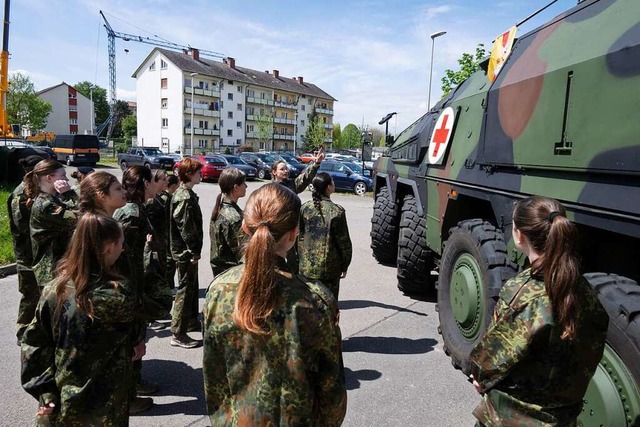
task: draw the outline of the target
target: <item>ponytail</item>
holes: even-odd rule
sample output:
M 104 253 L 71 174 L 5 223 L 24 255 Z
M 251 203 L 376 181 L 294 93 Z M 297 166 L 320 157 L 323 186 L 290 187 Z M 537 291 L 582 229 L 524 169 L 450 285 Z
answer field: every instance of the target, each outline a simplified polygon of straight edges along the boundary
M 267 320 L 275 307 L 277 295 L 276 249 L 277 244 L 284 235 L 297 227 L 301 203 L 297 195 L 290 190 L 276 183 L 271 183 L 263 186 L 251 194 L 245 208 L 243 227 L 250 237 L 245 253 L 245 263 L 236 298 L 234 313 L 234 319 L 237 325 L 250 332 L 263 335 L 269 333 Z
M 216 220 L 218 216 L 222 202 L 222 199 L 223 193 L 219 193 L 216 198 L 216 202 L 214 208 L 212 212 L 211 220 L 212 222 Z
M 63 168 L 62 164 L 55 160 L 47 159 L 38 162 L 33 168 L 33 169 L 25 174 L 23 181 L 27 200 L 26 204 L 28 209 L 31 209 L 33 203 L 40 192 L 40 178 L 54 173 L 55 171 Z
M 237 184 L 239 186 L 245 183 L 246 179 L 246 175 L 240 170 L 234 167 L 230 167 L 223 170 L 218 180 L 221 192 L 216 199 L 216 203 L 212 212 L 212 216 L 211 221 L 215 221 L 217 218 L 221 207 L 223 194 L 229 197 Z
M 577 323 L 580 311 L 580 303 L 575 292 L 575 288 L 581 280 L 581 270 L 576 245 L 578 236 L 577 227 L 566 218 L 566 212 L 564 208 L 557 200 L 538 196 L 517 202 L 514 212 L 514 224 L 526 237 L 539 256 L 531 265 L 532 274 L 543 276 L 545 288 L 550 301 L 555 322 L 562 328 L 561 338 L 571 340 L 575 338 L 577 333 Z

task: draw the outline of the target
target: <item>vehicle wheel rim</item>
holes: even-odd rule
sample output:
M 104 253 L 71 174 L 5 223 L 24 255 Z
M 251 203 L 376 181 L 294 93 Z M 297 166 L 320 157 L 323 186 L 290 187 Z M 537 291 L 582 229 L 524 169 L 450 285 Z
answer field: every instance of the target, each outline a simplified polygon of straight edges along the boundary
M 606 343 L 603 356 L 590 383 L 584 398 L 584 406 L 579 418 L 580 425 L 595 425 L 628 426 L 632 425 L 634 421 L 633 415 L 640 412 L 640 392 L 637 388 L 633 377 L 620 358 L 608 344 Z
M 260 179 L 264 179 L 265 175 L 264 171 L 262 170 L 261 169 L 258 173 L 258 178 Z
M 484 289 L 482 285 L 482 271 L 475 258 L 467 252 L 458 257 L 454 264 L 450 289 L 450 300 L 453 316 L 460 332 L 467 340 L 474 341 L 478 337 L 484 323 L 485 310 L 484 303 Z
M 366 188 L 365 184 L 361 183 L 357 183 L 355 187 L 355 192 L 357 195 L 361 195 L 365 194 L 366 190 Z

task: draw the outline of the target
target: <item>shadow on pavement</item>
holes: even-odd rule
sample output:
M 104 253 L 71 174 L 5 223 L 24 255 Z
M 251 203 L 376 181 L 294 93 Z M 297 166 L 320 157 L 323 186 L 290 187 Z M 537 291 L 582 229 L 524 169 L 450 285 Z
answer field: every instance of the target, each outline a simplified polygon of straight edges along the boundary
M 373 381 L 379 379 L 382 375 L 379 371 L 368 369 L 354 371 L 346 367 L 345 368 L 345 381 L 347 390 L 352 390 L 360 388 L 361 382 L 364 381 Z
M 194 368 L 183 362 L 164 360 L 151 359 L 143 361 L 142 368 L 143 379 L 160 385 L 158 393 L 149 397 L 164 396 L 176 396 L 191 397 L 192 399 L 166 404 L 159 404 L 157 400 L 150 410 L 140 415 L 145 416 L 154 416 L 179 414 L 192 415 L 206 415 L 206 408 L 204 394 L 202 368 Z M 169 378 L 168 373 L 171 373 Z
M 378 307 L 396 311 L 405 312 L 415 314 L 421 316 L 427 316 L 427 314 L 419 312 L 405 308 L 378 302 L 374 301 L 364 300 L 346 300 L 342 301 L 339 301 L 339 306 L 340 310 L 356 309 L 372 307 Z
M 428 338 L 415 339 L 391 337 L 374 337 L 366 336 L 364 337 L 353 337 L 343 340 L 342 347 L 343 352 L 361 352 L 385 354 L 420 354 L 432 351 L 437 342 L 436 340 Z

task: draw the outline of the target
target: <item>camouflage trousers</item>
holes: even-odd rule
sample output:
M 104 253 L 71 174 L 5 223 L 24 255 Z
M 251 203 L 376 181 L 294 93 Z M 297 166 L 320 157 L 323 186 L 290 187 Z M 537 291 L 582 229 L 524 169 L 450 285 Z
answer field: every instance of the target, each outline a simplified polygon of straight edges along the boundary
M 336 278 L 330 279 L 317 279 L 323 284 L 330 290 L 334 297 L 337 302 L 338 300 L 339 289 L 340 281 L 340 277 Z
M 17 264 L 18 287 L 21 295 L 18 312 L 17 323 L 17 333 L 16 333 L 18 340 L 21 340 L 24 332 L 27 327 L 31 322 L 34 316 L 35 312 L 41 293 L 40 287 L 39 287 L 34 273 L 32 269 L 21 264 Z
M 198 277 L 198 264 L 193 264 L 190 262 L 177 262 L 178 278 L 178 288 L 175 297 L 172 315 L 171 331 L 174 335 L 185 334 L 193 322 L 197 321 L 198 313 L 199 284 Z
M 176 261 L 172 258 L 170 254 L 166 258 L 166 283 L 170 289 L 175 289 L 175 277 L 177 265 L 176 267 Z

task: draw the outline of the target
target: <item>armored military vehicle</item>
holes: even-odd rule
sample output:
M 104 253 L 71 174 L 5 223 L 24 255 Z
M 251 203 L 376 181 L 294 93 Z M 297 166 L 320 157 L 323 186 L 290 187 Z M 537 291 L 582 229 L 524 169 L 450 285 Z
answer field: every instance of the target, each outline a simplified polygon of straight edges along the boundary
M 371 233 L 373 254 L 379 262 L 397 266 L 398 287 L 407 294 L 421 293 L 437 287 L 437 305 L 444 346 L 454 365 L 468 373 L 468 353 L 487 328 L 500 289 L 527 261 L 515 248 L 511 234 L 511 214 L 514 201 L 536 194 L 558 199 L 568 208 L 568 217 L 580 227 L 582 266 L 611 318 L 605 354 L 585 398 L 587 403 L 580 420 L 583 424 L 613 426 L 640 425 L 640 267 L 640 45 L 640 0 L 586 0 L 536 29 L 517 38 L 510 55 L 493 83 L 487 77 L 487 60 L 482 67 L 398 136 L 387 155 L 378 160 L 374 181 L 375 199 Z

